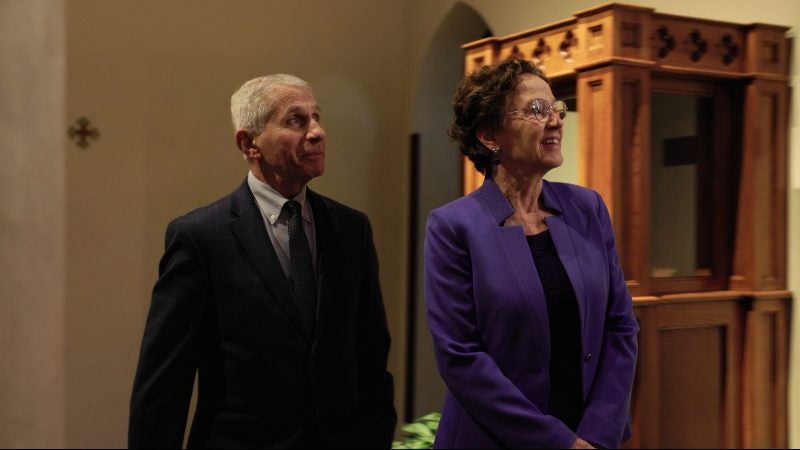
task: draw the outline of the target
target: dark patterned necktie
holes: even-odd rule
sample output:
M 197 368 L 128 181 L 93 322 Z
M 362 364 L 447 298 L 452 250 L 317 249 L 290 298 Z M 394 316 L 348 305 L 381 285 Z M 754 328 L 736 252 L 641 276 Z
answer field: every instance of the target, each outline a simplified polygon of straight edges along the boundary
M 300 203 L 291 200 L 284 203 L 285 216 L 288 224 L 289 242 L 289 271 L 293 292 L 294 299 L 300 312 L 306 332 L 310 335 L 314 328 L 317 292 L 316 283 L 308 241 L 304 229 Z

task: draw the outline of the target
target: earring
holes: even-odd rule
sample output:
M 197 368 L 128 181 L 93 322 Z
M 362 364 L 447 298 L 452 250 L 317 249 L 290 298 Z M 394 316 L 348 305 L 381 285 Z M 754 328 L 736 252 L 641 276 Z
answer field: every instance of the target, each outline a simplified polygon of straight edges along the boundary
M 499 147 L 495 147 L 495 148 L 490 149 L 490 151 L 492 155 L 492 162 L 495 166 L 500 164 L 500 160 L 499 155 L 500 149 Z

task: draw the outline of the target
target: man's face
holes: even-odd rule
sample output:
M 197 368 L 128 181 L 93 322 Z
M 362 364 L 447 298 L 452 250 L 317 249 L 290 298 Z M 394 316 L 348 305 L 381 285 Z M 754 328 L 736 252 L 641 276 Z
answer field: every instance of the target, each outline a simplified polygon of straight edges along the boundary
M 311 91 L 307 88 L 295 86 L 279 86 L 270 92 L 273 99 L 273 110 L 264 130 L 252 139 L 262 156 L 259 162 L 263 174 L 268 178 L 272 177 L 280 184 L 304 184 L 314 178 L 323 174 L 324 168 L 326 134 L 320 123 L 320 109 Z

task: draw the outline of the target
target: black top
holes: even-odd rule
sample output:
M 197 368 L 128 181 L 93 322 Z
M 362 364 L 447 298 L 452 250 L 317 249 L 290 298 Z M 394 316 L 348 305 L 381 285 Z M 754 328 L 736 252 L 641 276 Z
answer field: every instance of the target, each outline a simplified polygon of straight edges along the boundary
M 571 283 L 558 255 L 548 230 L 538 234 L 526 236 L 545 295 L 547 306 L 551 345 L 549 414 L 558 418 L 576 432 L 582 413 L 581 338 L 577 300 Z

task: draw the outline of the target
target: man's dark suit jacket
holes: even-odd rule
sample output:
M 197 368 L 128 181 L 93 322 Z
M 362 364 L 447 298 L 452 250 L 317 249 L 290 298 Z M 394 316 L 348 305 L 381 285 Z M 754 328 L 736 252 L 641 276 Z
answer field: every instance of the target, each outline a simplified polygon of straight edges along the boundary
M 189 447 L 290 447 L 294 445 L 322 445 L 332 447 L 389 447 L 396 423 L 392 378 L 386 369 L 390 341 L 379 283 L 377 257 L 367 216 L 308 189 L 307 198 L 313 210 L 317 242 L 318 304 L 315 336 L 304 334 L 299 311 L 291 299 L 290 286 L 269 239 L 262 216 L 246 181 L 229 196 L 172 221 L 167 228 L 165 249 L 148 316 L 131 400 L 129 447 L 174 448 L 182 444 L 194 379 L 198 375 L 198 402 L 188 442 Z

